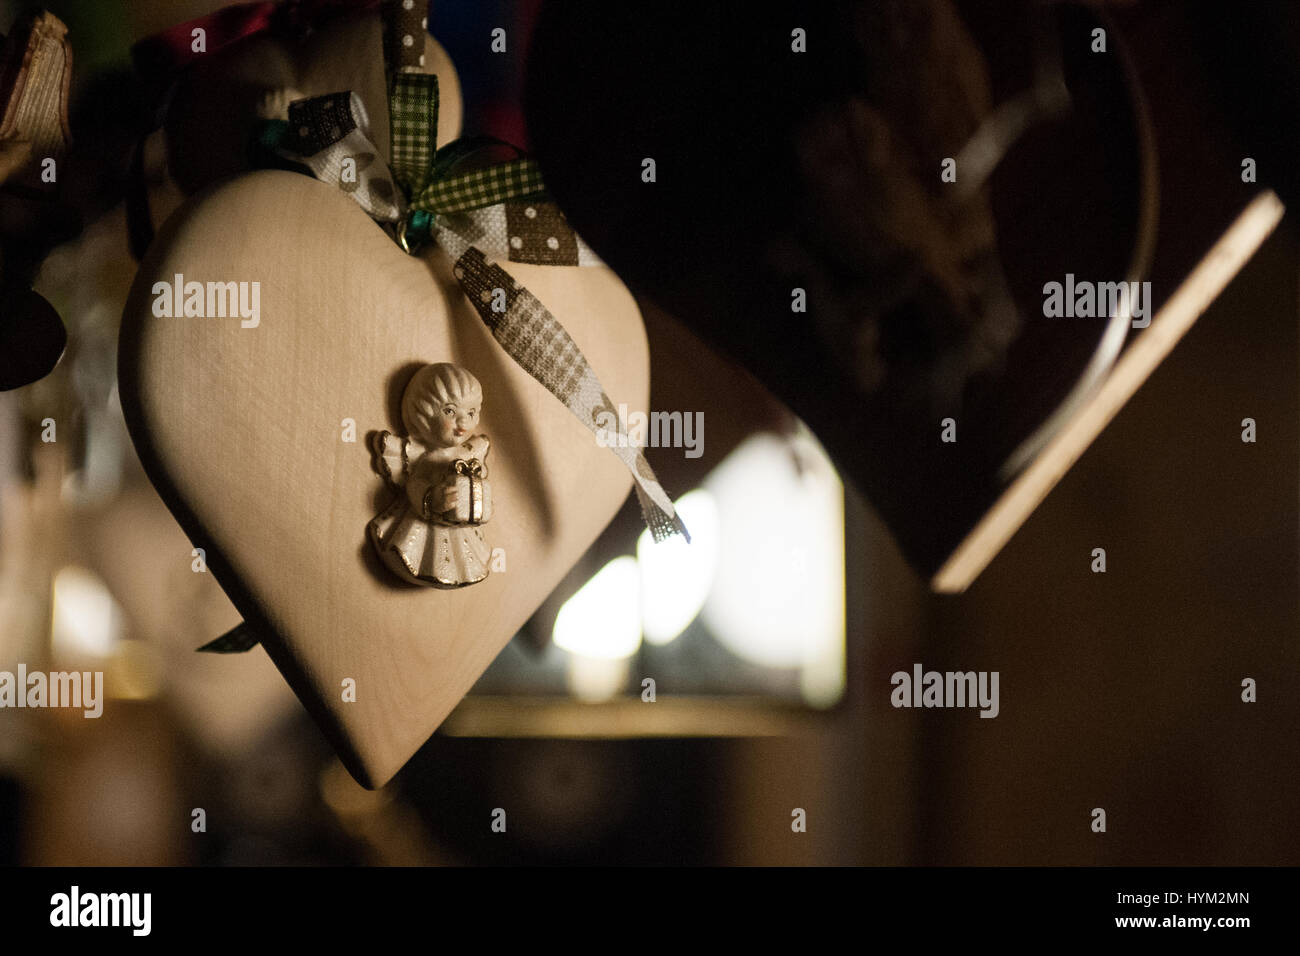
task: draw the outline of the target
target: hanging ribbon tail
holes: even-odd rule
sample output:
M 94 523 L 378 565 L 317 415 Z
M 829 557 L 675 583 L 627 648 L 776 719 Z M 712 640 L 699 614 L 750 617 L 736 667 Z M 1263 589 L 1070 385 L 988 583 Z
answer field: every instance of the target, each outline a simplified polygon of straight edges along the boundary
M 657 543 L 679 533 L 689 542 L 689 534 L 644 456 L 623 432 L 618 413 L 577 344 L 543 304 L 496 263 L 489 263 L 484 253 L 450 228 L 436 228 L 435 240 L 453 259 L 453 274 L 495 339 L 516 362 L 566 406 L 593 434 L 622 460 L 632 474 L 643 517 Z

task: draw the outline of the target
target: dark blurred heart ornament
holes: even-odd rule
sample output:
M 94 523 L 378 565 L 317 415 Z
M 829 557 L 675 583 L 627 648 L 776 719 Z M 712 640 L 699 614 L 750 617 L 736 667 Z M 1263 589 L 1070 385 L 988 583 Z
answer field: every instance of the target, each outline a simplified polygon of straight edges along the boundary
M 0 391 L 18 388 L 39 380 L 52 371 L 66 348 L 67 334 L 59 315 L 44 298 L 30 289 L 12 288 L 0 295 Z
M 37 9 L 19 18 L 0 52 L 0 390 L 19 388 L 42 378 L 56 366 L 66 347 L 68 334 L 52 305 L 29 287 L 45 253 L 54 245 L 75 235 L 81 227 L 76 212 L 57 203 L 60 167 L 69 142 L 68 97 L 72 60 L 66 26 L 54 15 Z

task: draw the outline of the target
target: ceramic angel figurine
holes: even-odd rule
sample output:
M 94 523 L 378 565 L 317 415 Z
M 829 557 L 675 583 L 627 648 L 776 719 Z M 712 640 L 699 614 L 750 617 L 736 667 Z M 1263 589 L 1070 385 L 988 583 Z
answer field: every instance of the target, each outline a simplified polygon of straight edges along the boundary
M 394 502 L 368 525 L 369 537 L 386 565 L 405 581 L 436 587 L 459 587 L 482 581 L 489 573 L 490 550 L 480 527 L 491 517 L 492 506 L 485 462 L 490 439 L 476 432 L 482 401 L 482 386 L 469 371 L 449 363 L 428 364 L 416 372 L 404 391 L 401 409 L 406 438 L 379 431 L 373 442 L 376 469 L 400 491 Z

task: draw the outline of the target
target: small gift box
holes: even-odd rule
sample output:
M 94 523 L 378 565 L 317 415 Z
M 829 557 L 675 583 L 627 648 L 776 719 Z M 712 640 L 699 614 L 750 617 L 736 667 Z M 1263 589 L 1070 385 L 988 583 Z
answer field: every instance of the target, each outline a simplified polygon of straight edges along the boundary
M 491 504 L 490 487 L 485 479 L 483 467 L 478 458 L 468 459 L 458 459 L 453 462 L 451 480 L 457 492 L 457 506 L 443 514 L 444 519 L 450 523 L 473 525 L 482 524 L 491 518 Z

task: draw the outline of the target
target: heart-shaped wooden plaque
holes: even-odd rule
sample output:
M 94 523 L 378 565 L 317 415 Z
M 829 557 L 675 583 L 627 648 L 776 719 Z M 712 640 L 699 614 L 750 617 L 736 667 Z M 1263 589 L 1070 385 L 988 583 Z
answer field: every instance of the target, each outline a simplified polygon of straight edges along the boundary
M 422 744 L 612 518 L 632 487 L 628 470 L 570 412 L 501 350 L 455 282 L 447 256 L 435 247 L 420 257 L 407 257 L 347 194 L 301 175 L 266 170 L 247 174 L 192 196 L 163 226 L 139 271 L 123 317 L 120 362 L 121 398 L 133 439 L 152 480 L 221 584 L 359 782 L 370 788 L 384 784 Z M 401 428 L 399 396 L 416 366 L 452 361 L 477 375 L 484 393 L 481 430 L 492 439 L 493 519 L 482 528 L 494 555 L 493 572 L 481 583 L 453 591 L 402 584 L 380 563 L 367 539 L 367 524 L 398 494 L 374 471 L 367 433 Z M 557 316 L 589 359 L 614 402 L 645 409 L 648 398 L 648 351 L 640 314 L 629 292 L 608 269 L 510 264 L 507 269 Z M 234 316 L 157 315 L 155 290 L 181 275 L 185 283 L 259 283 L 258 321 Z M 359 35 L 367 57 L 379 63 L 378 36 Z M 374 141 L 387 154 L 386 128 Z

